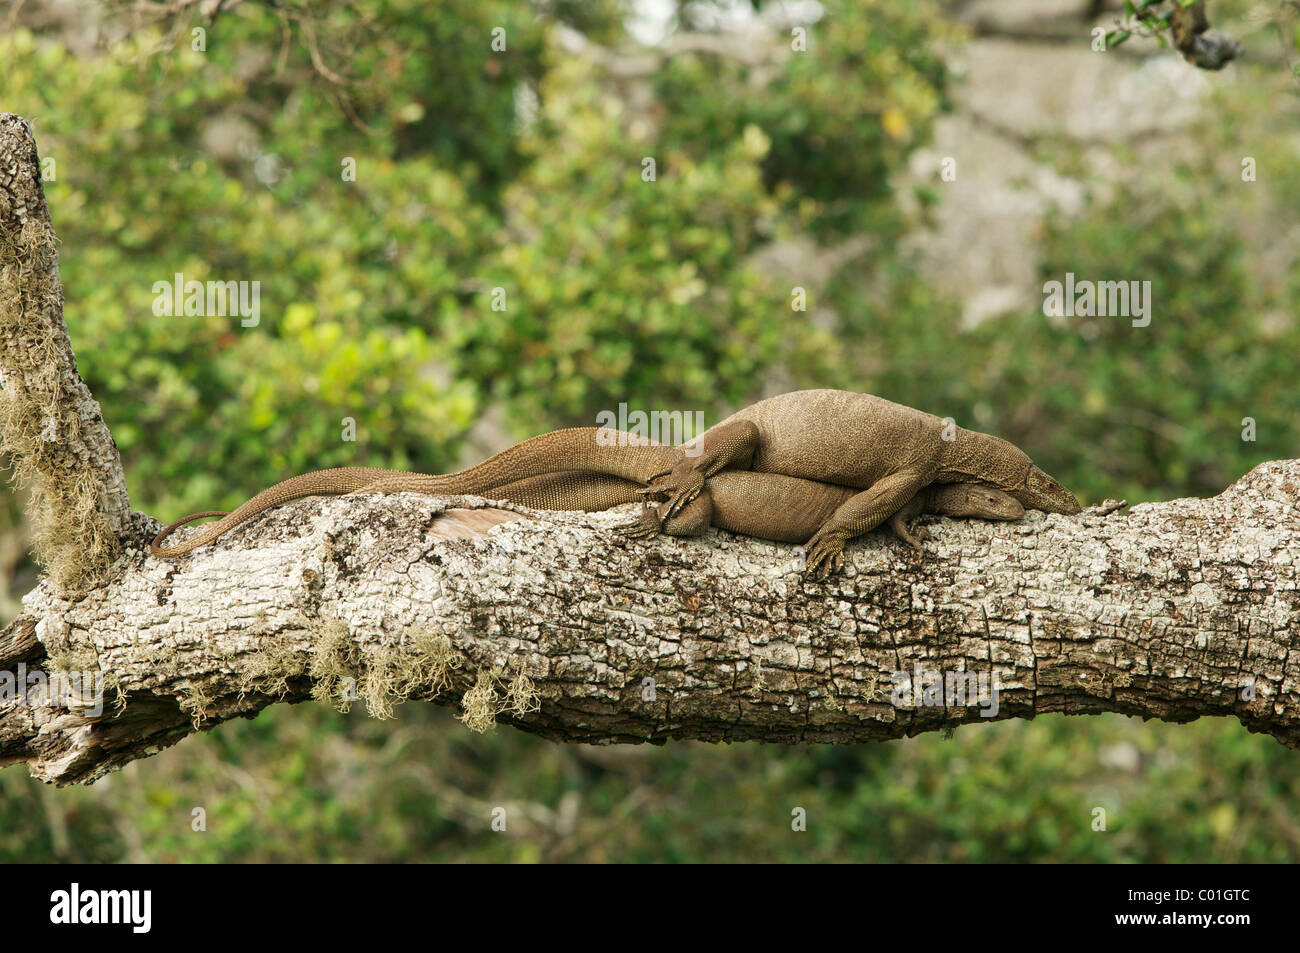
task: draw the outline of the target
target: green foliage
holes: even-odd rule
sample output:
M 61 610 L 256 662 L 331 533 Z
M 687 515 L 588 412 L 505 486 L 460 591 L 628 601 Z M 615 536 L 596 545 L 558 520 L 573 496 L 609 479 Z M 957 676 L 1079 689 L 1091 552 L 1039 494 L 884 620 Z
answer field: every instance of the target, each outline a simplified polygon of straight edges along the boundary
M 1182 725 L 1148 724 L 1116 715 L 1080 718 L 1056 716 L 963 728 L 949 741 L 933 735 L 884 745 L 802 747 L 686 744 L 605 748 L 557 744 L 499 729 L 484 736 L 470 734 L 444 710 L 410 704 L 398 707 L 396 721 L 375 722 L 359 712 L 345 717 L 315 704 L 267 710 L 254 721 L 229 723 L 86 789 L 48 790 L 12 770 L 0 775 L 0 863 L 39 859 L 89 863 L 130 859 L 160 862 L 450 862 L 472 859 L 487 862 L 1022 862 L 1043 860 L 1099 863 L 1294 862 L 1300 854 L 1300 836 L 1289 816 L 1300 790 L 1300 763 L 1289 749 L 1220 718 Z M 806 812 L 806 832 L 791 828 L 795 808 Z M 493 831 L 494 810 L 505 808 L 506 831 Z M 195 808 L 203 809 L 207 830 L 192 830 Z
M 1003 336 L 1031 357 L 1005 361 L 989 398 L 999 406 L 1021 406 L 1020 401 L 1036 401 L 1034 417 L 1052 423 L 1037 432 L 1034 443 L 1076 477 L 1071 484 L 1094 500 L 1105 494 L 1135 500 L 1217 492 L 1261 460 L 1290 455 L 1294 449 L 1291 424 L 1300 414 L 1300 395 L 1288 381 L 1300 343 L 1300 329 L 1273 316 L 1279 302 L 1253 283 L 1246 243 L 1218 209 L 1232 198 L 1203 191 L 1194 199 L 1171 199 L 1125 191 L 1081 221 L 1053 221 L 1044 234 L 1043 280 L 1062 280 L 1068 270 L 1080 278 L 1151 281 L 1151 324 L 1135 328 L 1127 317 L 1046 318 L 1040 313 L 983 328 L 984 337 Z M 1241 437 L 1246 416 L 1257 420 L 1258 441 L 1248 442 Z
M 766 193 L 758 166 L 767 142 L 754 126 L 704 157 L 656 149 L 653 143 L 625 134 L 615 102 L 599 88 L 582 60 L 559 63 L 542 91 L 546 105 L 539 126 L 548 131 L 525 140 L 535 157 L 526 174 L 505 194 L 512 232 L 486 282 L 506 291 L 508 311 L 466 326 L 457 342 L 474 379 L 496 381 L 530 419 L 550 414 L 583 421 L 593 407 L 610 407 L 628 399 L 694 406 L 713 399 L 719 385 L 730 400 L 743 399 L 755 377 L 780 354 L 813 360 L 825 337 L 787 346 L 782 321 L 786 293 L 743 264 L 761 243 L 761 222 L 780 214 L 779 201 Z M 644 180 L 642 158 L 654 150 L 654 180 Z
M 7 39 L 11 108 L 33 116 L 43 155 L 56 160 L 57 178 L 47 188 L 59 231 L 69 330 L 79 349 L 82 372 L 96 394 L 114 394 L 106 410 L 136 499 L 178 509 L 231 505 L 255 488 L 301 470 L 343 463 L 444 466 L 479 407 L 475 388 L 444 370 L 452 358 L 431 319 L 455 304 L 460 278 L 490 245 L 495 219 L 470 199 L 458 178 L 423 157 L 398 162 L 348 132 L 338 111 L 325 102 L 284 102 L 267 128 L 246 133 L 257 157 L 274 154 L 288 171 L 282 181 L 264 184 L 237 150 L 243 141 L 212 146 L 213 126 L 200 117 L 229 116 L 251 86 L 219 58 L 183 51 L 134 65 L 144 40 L 82 63 L 57 46 L 20 32 Z M 261 286 L 261 323 L 242 328 L 239 317 L 155 316 L 153 286 L 176 273 L 190 280 L 257 280 Z M 358 418 L 358 445 L 340 443 L 343 417 Z M 357 158 L 358 182 L 344 183 L 339 169 L 345 156 Z M 88 127 L 81 116 L 101 117 Z
M 754 86 L 752 72 L 740 63 L 702 54 L 675 55 L 655 77 L 655 88 L 667 116 L 660 141 L 665 149 L 699 151 L 717 141 L 734 141 L 753 125 L 772 141 L 762 164 L 768 187 L 786 184 L 798 198 L 817 202 L 818 213 L 812 225 L 818 230 L 858 228 L 880 234 L 894 208 L 881 200 L 891 195 L 891 179 L 918 141 L 924 141 L 937 112 L 945 105 L 946 67 L 934 51 L 934 41 L 947 30 L 929 10 L 882 0 L 827 3 L 828 17 L 808 29 L 803 53 L 789 50 L 797 38 L 786 37 L 783 67 L 767 85 Z

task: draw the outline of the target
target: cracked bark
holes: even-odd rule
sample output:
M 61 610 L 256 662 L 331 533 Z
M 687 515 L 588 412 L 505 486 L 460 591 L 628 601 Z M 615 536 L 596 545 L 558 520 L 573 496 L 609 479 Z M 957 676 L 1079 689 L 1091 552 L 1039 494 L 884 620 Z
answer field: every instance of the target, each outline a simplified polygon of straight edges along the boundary
M 86 781 L 212 724 L 311 695 L 309 667 L 328 625 L 346 633 L 348 668 L 361 684 L 429 636 L 444 640 L 457 664 L 439 691 L 414 694 L 458 706 L 489 672 L 499 688 L 522 671 L 536 689 L 539 706 L 497 719 L 557 741 L 660 743 L 672 739 L 850 742 L 896 738 L 984 720 L 980 706 L 907 707 L 890 703 L 895 672 L 999 672 L 999 718 L 1110 711 L 1177 722 L 1224 714 L 1299 748 L 1300 661 L 1290 656 L 1300 605 L 1297 593 L 1299 460 L 1262 464 L 1218 497 L 1138 505 L 1129 512 L 1068 517 L 1035 513 L 1012 524 L 939 519 L 922 558 L 879 532 L 849 546 L 847 572 L 825 583 L 806 582 L 795 570 L 792 548 L 715 531 L 701 540 L 626 541 L 609 529 L 626 515 L 541 513 L 469 497 L 365 496 L 298 501 L 177 562 L 152 559 L 142 547 L 159 523 L 139 514 L 112 583 L 73 597 L 44 582 L 26 598 L 24 612 L 0 637 L 0 667 L 48 655 L 87 660 L 114 676 L 129 699 L 123 714 L 86 715 L 56 705 L 22 704 L 0 709 L 0 760 L 26 762 L 35 776 L 58 783 Z M 267 672 L 266 659 L 279 660 L 283 682 Z
M 50 307 L 58 271 L 29 132 L 18 117 L 0 116 L 2 289 L 22 303 L 2 341 L 7 396 L 46 372 L 26 356 L 54 349 L 62 390 L 81 422 L 51 458 L 50 480 L 93 486 L 117 556 L 93 584 L 74 589 L 47 578 L 25 597 L 23 612 L 0 635 L 0 764 L 26 763 L 33 776 L 58 784 L 85 782 L 234 716 L 251 716 L 275 701 L 301 702 L 322 686 L 346 692 L 351 678 L 379 714 L 403 697 L 426 698 L 562 741 L 663 743 L 670 739 L 853 742 L 903 737 L 985 720 L 983 705 L 903 705 L 890 698 L 895 672 L 998 673 L 998 718 L 1110 711 L 1177 722 L 1228 714 L 1292 747 L 1300 747 L 1298 662 L 1290 657 L 1300 606 L 1296 582 L 1300 460 L 1263 464 L 1216 498 L 1141 505 L 1124 514 L 1089 511 L 1075 518 L 1037 513 L 1015 523 L 939 520 L 924 558 L 878 533 L 847 547 L 845 572 L 822 584 L 801 578 L 790 547 L 714 532 L 700 540 L 628 541 L 610 530 L 627 514 L 540 513 L 478 499 L 393 495 L 304 500 L 279 508 L 180 561 L 153 559 L 144 547 L 161 523 L 128 509 L 116 450 L 73 363 L 60 308 Z M 89 709 L 32 673 L 89 670 L 112 680 L 104 710 Z M 13 222 L 25 238 L 13 258 Z M 19 209 L 14 184 L 32 199 Z
M 67 586 L 98 579 L 116 554 L 127 527 L 130 505 L 119 454 L 98 404 L 79 375 L 63 317 L 63 299 L 54 233 L 43 191 L 36 143 L 29 124 L 19 116 L 0 112 L 0 436 L 20 484 L 32 489 L 36 556 L 45 568 Z

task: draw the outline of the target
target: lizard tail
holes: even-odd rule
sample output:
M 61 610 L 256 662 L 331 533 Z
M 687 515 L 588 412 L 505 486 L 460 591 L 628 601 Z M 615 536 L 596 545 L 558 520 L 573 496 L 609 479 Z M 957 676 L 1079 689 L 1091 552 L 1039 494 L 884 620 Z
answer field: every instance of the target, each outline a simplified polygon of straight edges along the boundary
M 470 468 L 451 474 L 435 475 L 394 471 L 362 488 L 364 492 L 410 492 L 441 495 L 464 494 L 484 494 L 511 483 L 551 474 L 580 471 L 631 480 L 644 485 L 656 474 L 670 470 L 681 457 L 681 451 L 612 428 L 583 427 L 558 430 L 525 440 Z M 563 495 L 557 496 L 554 509 L 585 509 L 579 480 L 562 482 L 574 489 L 574 505 L 568 506 Z
M 159 544 L 178 528 L 198 519 L 210 517 L 223 517 L 227 515 L 227 511 L 206 511 L 188 515 L 164 527 L 149 543 L 149 550 L 152 555 L 161 556 L 178 554 L 173 550 L 162 550 Z
M 378 480 L 402 474 L 402 472 L 377 468 L 335 468 L 302 474 L 276 484 L 262 491 L 231 512 L 212 511 L 188 515 L 164 528 L 149 544 L 150 555 L 176 558 L 214 540 L 236 526 L 267 510 L 286 502 L 304 497 L 352 492 Z M 222 518 L 180 544 L 167 549 L 161 548 L 159 544 L 179 527 L 195 520 L 211 516 L 218 516 Z
M 583 427 L 555 431 L 526 440 L 474 466 L 454 474 L 434 475 L 376 468 L 348 467 L 309 472 L 273 485 L 180 544 L 164 550 L 157 545 L 179 526 L 212 513 L 190 515 L 164 529 L 150 544 L 150 554 L 167 558 L 183 555 L 212 541 L 255 516 L 282 503 L 309 496 L 361 492 L 410 492 L 441 495 L 462 494 L 488 494 L 497 487 L 549 474 L 581 471 L 645 483 L 655 474 L 672 468 L 682 454 L 679 450 L 609 428 Z M 616 484 L 589 490 L 583 489 L 581 479 L 531 486 L 529 492 L 553 501 L 555 509 L 588 509 L 590 494 L 621 496 L 626 488 Z
M 643 484 L 630 479 L 585 471 L 566 471 L 526 478 L 493 488 L 486 493 L 490 498 L 503 500 L 541 510 L 573 510 L 598 511 L 641 500 Z

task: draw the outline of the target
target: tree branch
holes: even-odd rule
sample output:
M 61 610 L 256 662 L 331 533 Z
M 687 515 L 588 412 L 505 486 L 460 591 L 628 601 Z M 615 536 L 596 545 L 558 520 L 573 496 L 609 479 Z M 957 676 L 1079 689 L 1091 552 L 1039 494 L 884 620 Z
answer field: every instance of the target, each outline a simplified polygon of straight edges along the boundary
M 73 587 L 102 579 L 122 537 L 130 508 L 120 457 L 97 404 L 79 375 L 63 318 L 63 299 L 54 234 L 42 187 L 38 154 L 31 128 L 21 117 L 0 112 L 0 428 L 0 446 L 11 458 L 17 484 L 31 487 L 36 558 L 59 584 Z
M 1174 45 L 1187 61 L 1198 68 L 1209 70 L 1219 70 L 1243 53 L 1243 46 L 1236 40 L 1223 32 L 1209 29 L 1205 0 L 1199 0 L 1184 7 L 1176 0 L 1172 0 L 1170 26 Z
M 1138 505 L 1126 514 L 1032 515 L 1013 523 L 940 520 L 923 559 L 879 533 L 849 547 L 847 572 L 825 583 L 806 582 L 795 570 L 792 548 L 717 532 L 700 540 L 627 541 L 609 529 L 624 515 L 541 513 L 467 497 L 353 496 L 287 504 L 182 561 L 169 562 L 145 556 L 144 542 L 158 525 L 140 515 L 115 582 L 74 599 L 43 583 L 26 598 L 24 614 L 0 636 L 0 667 L 44 664 L 106 674 L 109 690 L 102 713 L 79 712 L 33 690 L 28 703 L 0 708 L 0 761 L 25 761 L 34 775 L 59 784 L 89 780 L 197 730 L 278 701 L 358 699 L 381 717 L 408 696 L 457 706 L 471 728 L 499 721 L 563 742 L 664 742 L 670 739 L 845 743 L 896 738 L 997 718 L 1112 711 L 1176 722 L 1226 714 L 1300 748 L 1300 654 L 1292 660 L 1300 553 L 1296 516 L 1300 460 L 1263 464 L 1218 497 Z M 931 705 L 893 694 L 900 677 L 919 673 L 918 693 L 930 673 L 997 673 L 997 702 Z

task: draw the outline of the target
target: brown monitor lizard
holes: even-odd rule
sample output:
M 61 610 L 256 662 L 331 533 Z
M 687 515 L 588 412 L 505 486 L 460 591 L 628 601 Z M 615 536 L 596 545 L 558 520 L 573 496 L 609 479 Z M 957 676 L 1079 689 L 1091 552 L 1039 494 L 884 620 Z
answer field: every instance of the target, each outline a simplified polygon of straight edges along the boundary
M 706 489 L 673 517 L 663 517 L 654 509 L 645 507 L 641 520 L 627 528 L 631 535 L 652 535 L 699 536 L 712 525 L 742 535 L 785 542 L 804 542 L 855 493 L 855 489 L 775 474 L 730 470 L 718 473 L 708 481 Z M 600 510 L 646 498 L 641 483 L 597 473 L 566 472 L 529 478 L 490 490 L 484 495 L 540 509 L 555 509 L 554 500 L 565 499 L 565 509 Z M 924 526 L 910 532 L 907 522 L 923 514 L 1003 520 L 1015 520 L 1025 515 L 1022 505 L 1008 493 L 975 484 L 935 484 L 924 488 L 889 519 L 890 527 L 899 538 L 920 551 L 920 539 L 929 535 Z
M 633 536 L 649 536 L 660 532 L 676 536 L 702 536 L 712 525 L 742 535 L 785 542 L 803 542 L 857 491 L 847 488 L 775 474 L 725 470 L 711 479 L 706 489 L 673 517 L 663 519 L 655 509 L 644 505 L 641 519 L 625 528 Z M 531 477 L 484 491 L 482 495 L 536 508 L 597 511 L 640 500 L 646 502 L 643 482 L 591 471 L 565 471 Z M 924 488 L 889 520 L 896 536 L 921 551 L 920 539 L 928 534 L 923 526 L 911 533 L 906 523 L 922 514 L 1007 520 L 1023 517 L 1024 509 L 1010 494 L 974 484 L 937 484 Z M 400 489 L 374 490 L 372 483 L 354 492 L 404 492 Z M 195 543 L 192 539 L 171 550 L 158 551 L 164 556 Z M 150 549 L 169 531 L 182 524 L 181 520 L 159 534 Z M 194 514 L 187 520 L 227 513 Z
M 887 520 L 928 484 L 971 483 L 1003 490 L 1025 506 L 1071 514 L 1081 509 L 1072 495 L 1006 440 L 945 424 L 932 415 L 870 395 L 824 390 L 795 392 L 754 404 L 706 432 L 690 451 L 646 442 L 603 428 L 574 428 L 536 436 L 458 474 L 434 475 L 370 468 L 340 468 L 303 474 L 267 488 L 230 513 L 192 514 L 166 527 L 149 545 L 153 556 L 179 556 L 194 550 L 269 508 L 304 496 L 357 492 L 483 493 L 507 483 L 558 472 L 596 473 L 638 482 L 641 492 L 671 490 L 664 517 L 672 517 L 700 493 L 706 480 L 726 468 L 774 473 L 859 489 L 823 520 L 808 542 L 809 572 L 832 570 L 845 541 Z M 549 509 L 582 509 L 583 477 L 548 484 Z M 206 515 L 223 518 L 177 546 L 164 549 L 160 544 L 178 527 Z M 649 485 L 666 474 L 666 483 Z
M 781 474 L 850 487 L 860 490 L 839 506 L 808 540 L 807 573 L 825 575 L 840 564 L 844 542 L 886 521 L 928 484 L 974 483 L 1002 490 L 1027 507 L 1069 515 L 1082 510 L 1075 497 L 1013 444 L 994 436 L 960 428 L 930 414 L 871 395 L 835 390 L 809 390 L 784 394 L 758 402 L 732 415 L 696 439 L 693 454 L 685 456 L 656 488 L 670 493 L 664 517 L 673 517 L 701 492 L 707 480 L 727 468 Z

